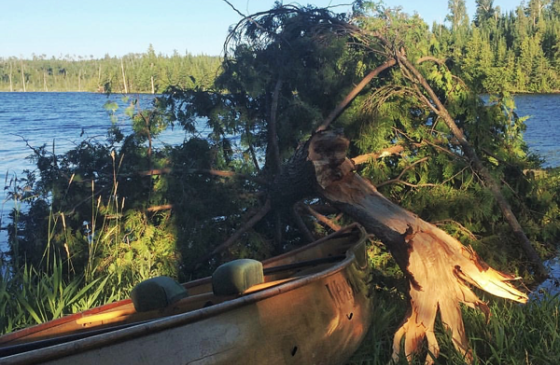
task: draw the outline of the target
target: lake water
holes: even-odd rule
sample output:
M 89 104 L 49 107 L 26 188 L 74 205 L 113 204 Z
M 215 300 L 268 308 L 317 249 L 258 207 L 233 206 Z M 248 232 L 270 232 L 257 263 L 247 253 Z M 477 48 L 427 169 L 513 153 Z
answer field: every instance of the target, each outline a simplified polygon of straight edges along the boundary
M 125 114 L 125 109 L 133 99 L 137 99 L 139 108 L 149 108 L 154 96 L 143 94 L 130 96 L 128 100 L 121 95 L 110 95 L 90 93 L 0 93 L 0 132 L 2 137 L 0 143 L 0 180 L 2 187 L 9 185 L 13 178 L 24 178 L 23 169 L 32 169 L 36 167 L 26 158 L 32 154 L 32 150 L 27 146 L 38 147 L 46 144 L 50 152 L 54 146 L 56 154 L 60 154 L 76 146 L 83 140 L 87 138 L 94 140 L 106 141 L 107 131 L 112 122 L 109 110 L 104 108 L 105 102 L 115 102 L 119 107 L 116 111 L 114 121 L 126 134 L 132 131 L 130 120 Z M 8 215 L 13 206 L 13 202 L 7 198 L 7 190 L 3 187 L 0 192 L 0 251 L 5 250 L 7 246 L 7 233 L 4 229 L 8 223 Z M 154 143 L 181 143 L 185 135 L 180 127 L 162 134 Z
M 525 141 L 528 143 L 530 150 L 537 153 L 545 159 L 544 167 L 556 167 L 560 166 L 560 94 L 553 94 L 549 95 L 519 95 L 515 97 L 518 116 L 529 116 L 530 118 L 526 121 L 527 129 L 524 136 Z
M 0 144 L 0 181 L 8 182 L 15 177 L 23 177 L 22 169 L 35 167 L 25 158 L 32 153 L 25 141 L 30 145 L 36 147 L 46 144 L 52 148 L 53 140 L 56 153 L 61 153 L 75 146 L 84 138 L 104 139 L 111 122 L 108 112 L 103 106 L 107 100 L 117 102 L 120 106 L 117 116 L 117 123 L 125 131 L 131 131 L 130 124 L 123 113 L 127 103 L 118 95 L 107 96 L 102 94 L 84 93 L 0 93 L 0 129 L 2 137 Z M 519 116 L 529 115 L 525 137 L 532 151 L 539 153 L 547 160 L 545 166 L 560 166 L 560 95 L 521 95 L 516 97 Z M 6 227 L 7 216 L 12 206 L 10 201 L 6 201 L 6 192 L 3 188 L 0 192 L 0 228 Z M 180 143 L 185 136 L 180 128 L 162 134 L 159 139 L 160 143 Z M 136 95 L 142 108 L 149 108 L 153 95 Z M 6 246 L 7 236 L 5 230 L 0 230 L 0 250 Z

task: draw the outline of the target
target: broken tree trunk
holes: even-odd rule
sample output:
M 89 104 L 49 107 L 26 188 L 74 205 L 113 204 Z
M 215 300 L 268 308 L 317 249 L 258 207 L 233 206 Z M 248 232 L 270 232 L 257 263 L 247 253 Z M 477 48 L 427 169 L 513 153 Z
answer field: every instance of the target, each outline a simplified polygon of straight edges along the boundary
M 334 132 L 327 131 L 315 134 L 307 144 L 307 161 L 312 163 L 316 179 L 316 190 L 332 204 L 364 226 L 367 231 L 377 236 L 388 248 L 408 279 L 409 287 L 410 308 L 402 325 L 395 334 L 393 346 L 393 359 L 398 359 L 401 352 L 401 341 L 404 337 L 404 353 L 407 358 L 418 352 L 425 337 L 427 339 L 428 349 L 433 356 L 438 356 L 439 348 L 434 332 L 434 324 L 438 311 L 444 324 L 451 333 L 454 345 L 464 355 L 467 362 L 472 360 L 465 332 L 460 309 L 460 303 L 480 309 L 488 316 L 489 308 L 470 290 L 469 285 L 473 285 L 495 295 L 523 303 L 527 301 L 528 297 L 509 282 L 515 278 L 493 269 L 483 262 L 471 248 L 466 247 L 445 232 L 408 211 L 391 202 L 378 192 L 374 186 L 354 172 L 354 164 L 345 155 L 349 143 L 344 137 Z M 426 363 L 433 363 L 432 356 L 427 356 Z

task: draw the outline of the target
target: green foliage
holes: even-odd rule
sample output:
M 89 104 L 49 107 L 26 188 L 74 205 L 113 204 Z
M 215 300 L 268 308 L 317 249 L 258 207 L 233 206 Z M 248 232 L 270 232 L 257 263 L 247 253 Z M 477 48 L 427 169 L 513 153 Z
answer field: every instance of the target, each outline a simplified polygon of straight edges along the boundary
M 72 275 L 64 272 L 62 260 L 55 260 L 52 271 L 49 275 L 39 271 L 33 267 L 26 265 L 16 272 L 11 272 L 6 262 L 0 265 L 0 320 L 0 333 L 6 333 L 29 326 L 88 309 L 106 302 L 124 298 L 124 294 L 128 294 L 129 289 L 123 293 L 109 287 L 108 282 L 111 276 L 106 274 L 85 284 L 83 277 Z
M 468 83 L 477 92 L 495 93 L 505 90 L 512 92 L 557 92 L 560 88 L 558 61 L 558 43 L 560 39 L 560 18 L 555 10 L 555 3 L 532 2 L 527 9 L 522 2 L 515 11 L 504 13 L 489 0 L 477 0 L 475 17 L 472 23 L 464 22 L 462 27 L 455 26 L 458 20 L 456 14 L 461 1 L 450 1 L 448 18 L 451 23 L 451 30 L 440 24 L 434 24 L 433 32 L 438 38 L 437 51 L 440 58 L 447 58 L 446 62 L 450 65 L 455 73 Z

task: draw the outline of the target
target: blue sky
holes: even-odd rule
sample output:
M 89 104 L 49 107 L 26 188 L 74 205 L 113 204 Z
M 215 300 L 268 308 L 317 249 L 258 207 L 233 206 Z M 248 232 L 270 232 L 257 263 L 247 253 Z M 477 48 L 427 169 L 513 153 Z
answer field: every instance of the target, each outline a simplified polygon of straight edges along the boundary
M 172 54 L 175 49 L 180 53 L 219 55 L 229 26 L 234 24 L 241 18 L 223 0 L 133 0 L 21 0 L 4 2 L 0 14 L 0 57 L 14 56 L 28 58 L 33 54 L 60 57 L 67 55 L 102 57 L 106 54 L 120 56 L 132 52 L 145 52 L 151 43 L 157 53 Z M 386 7 L 402 6 L 404 12 L 411 14 L 417 11 L 430 25 L 435 20 L 442 22 L 447 14 L 448 0 L 384 0 Z M 242 12 L 247 14 L 268 9 L 273 5 L 274 0 L 229 0 Z M 307 0 L 298 3 L 320 6 L 348 4 L 351 0 Z M 522 0 L 494 0 L 494 5 L 508 11 L 519 5 Z M 475 0 L 466 0 L 471 19 L 475 9 Z M 340 8 L 344 11 L 349 6 Z

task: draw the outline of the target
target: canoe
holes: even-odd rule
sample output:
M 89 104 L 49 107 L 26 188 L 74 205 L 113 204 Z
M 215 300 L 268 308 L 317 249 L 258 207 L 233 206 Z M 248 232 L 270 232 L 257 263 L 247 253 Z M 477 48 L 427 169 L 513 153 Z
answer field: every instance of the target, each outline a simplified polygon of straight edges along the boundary
M 159 277 L 140 284 L 133 290 L 133 298 L 105 305 L 11 333 L 0 337 L 0 364 L 159 364 L 343 364 L 357 349 L 368 330 L 372 320 L 373 300 L 368 283 L 371 278 L 366 251 L 366 234 L 359 226 L 352 225 L 334 234 L 295 250 L 260 263 L 249 260 L 234 261 L 218 268 L 212 276 L 172 287 L 159 286 Z M 161 306 L 160 292 L 175 298 L 165 297 Z M 235 278 L 228 285 L 228 274 Z

